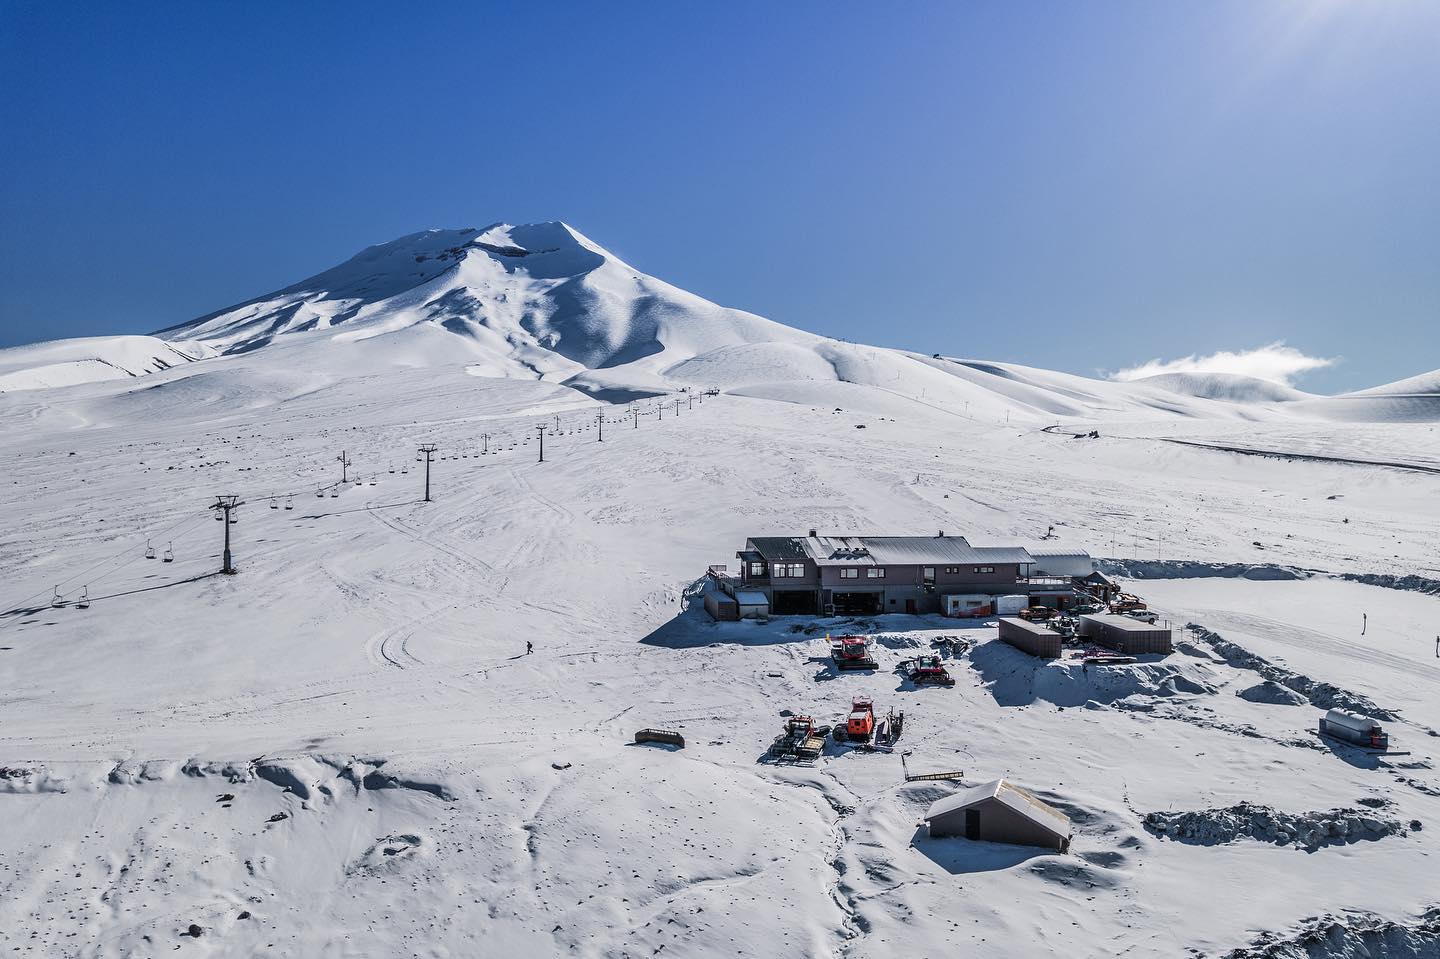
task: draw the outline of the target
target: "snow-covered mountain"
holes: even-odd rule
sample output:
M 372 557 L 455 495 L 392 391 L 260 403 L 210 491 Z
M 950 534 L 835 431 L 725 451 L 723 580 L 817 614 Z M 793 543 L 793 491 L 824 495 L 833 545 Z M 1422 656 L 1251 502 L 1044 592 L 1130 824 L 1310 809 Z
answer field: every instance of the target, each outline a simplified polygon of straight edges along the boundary
M 860 345 L 824 337 L 708 301 L 629 265 L 564 222 L 421 231 L 367 249 L 344 263 L 288 287 L 164 330 L 149 338 L 121 337 L 28 348 L 8 364 L 10 388 L 71 384 L 136 371 L 133 364 L 80 360 L 59 368 L 50 352 L 79 356 L 87 350 L 143 356 L 172 349 L 189 358 L 220 353 L 222 361 L 188 372 L 188 386 L 151 395 L 190 402 L 243 394 L 250 406 L 282 401 L 342 379 L 410 368 L 463 368 L 474 376 L 556 383 L 592 398 L 618 400 L 691 388 L 719 388 L 732 393 L 817 406 L 829 404 L 895 416 L 921 405 L 961 417 L 998 422 L 1133 418 L 1260 419 L 1294 417 L 1375 421 L 1440 419 L 1434 374 L 1340 398 L 1316 396 L 1258 379 L 1217 374 L 1168 374 L 1125 383 L 1008 364 Z
M 466 360 L 477 375 L 561 381 L 585 391 L 616 384 L 661 386 L 661 377 L 689 360 L 728 347 L 764 343 L 810 347 L 822 339 L 745 312 L 724 308 L 634 269 L 566 224 L 555 222 L 523 226 L 495 225 L 482 229 L 434 230 L 413 234 L 367 249 L 339 266 L 275 292 L 164 331 L 162 335 L 201 340 L 230 355 L 307 337 L 337 344 L 379 346 L 384 364 L 423 365 Z

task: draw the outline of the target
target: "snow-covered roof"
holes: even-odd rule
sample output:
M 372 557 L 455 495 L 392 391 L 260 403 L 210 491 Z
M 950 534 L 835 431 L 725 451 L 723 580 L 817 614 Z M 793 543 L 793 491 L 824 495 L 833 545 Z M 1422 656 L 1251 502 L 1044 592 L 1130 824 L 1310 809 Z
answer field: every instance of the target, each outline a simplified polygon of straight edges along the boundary
M 742 605 L 764 605 L 768 603 L 768 599 L 762 591 L 754 590 L 737 590 L 735 594 L 735 598 L 738 603 Z
M 1062 837 L 1068 837 L 1072 834 L 1070 820 L 1065 814 L 1040 800 L 1025 790 L 1002 778 L 961 790 L 951 796 L 938 800 L 930 806 L 924 818 L 927 822 L 946 814 L 961 810 L 986 800 L 995 799 L 1014 811 Z
M 1061 558 L 1083 560 L 1088 560 L 1092 558 L 1088 552 L 1083 550 L 1051 547 L 1026 546 L 1026 551 L 1033 557 L 1037 559 L 1048 558 Z

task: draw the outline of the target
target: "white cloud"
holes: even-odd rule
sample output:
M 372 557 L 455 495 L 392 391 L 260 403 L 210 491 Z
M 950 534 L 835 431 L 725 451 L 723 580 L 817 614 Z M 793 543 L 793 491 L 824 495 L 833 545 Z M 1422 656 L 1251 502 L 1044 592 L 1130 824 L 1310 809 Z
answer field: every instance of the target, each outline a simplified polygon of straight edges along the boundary
M 1127 381 L 1164 373 L 1187 372 L 1209 372 L 1235 374 L 1263 379 L 1291 386 L 1293 378 L 1309 371 L 1333 366 L 1337 359 L 1310 356 L 1279 341 L 1255 349 L 1237 352 L 1221 351 L 1205 356 L 1193 355 L 1173 360 L 1156 359 L 1109 374 L 1111 379 Z

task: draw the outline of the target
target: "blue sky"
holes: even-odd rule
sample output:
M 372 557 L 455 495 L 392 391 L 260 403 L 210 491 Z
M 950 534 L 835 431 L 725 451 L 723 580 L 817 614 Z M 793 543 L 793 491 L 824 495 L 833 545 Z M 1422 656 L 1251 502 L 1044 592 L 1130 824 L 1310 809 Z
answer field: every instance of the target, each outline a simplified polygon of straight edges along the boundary
M 494 4 L 36 4 L 0 2 L 0 346 L 63 336 L 155 330 L 301 279 L 376 243 L 422 228 L 565 219 L 639 268 L 717 301 L 817 332 L 884 345 L 1003 360 L 1087 373 L 1285 342 L 1297 355 L 1338 361 L 1299 375 L 1298 385 L 1321 392 L 1357 388 L 1440 367 L 1440 5 L 1420 0 L 1137 2 Z

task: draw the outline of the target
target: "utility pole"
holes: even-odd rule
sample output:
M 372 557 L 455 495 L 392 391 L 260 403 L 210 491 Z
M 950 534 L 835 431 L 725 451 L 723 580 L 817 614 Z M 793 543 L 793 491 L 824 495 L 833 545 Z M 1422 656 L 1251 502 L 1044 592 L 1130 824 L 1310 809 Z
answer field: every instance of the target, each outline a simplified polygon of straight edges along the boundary
M 438 448 L 436 444 L 425 444 L 417 447 L 417 452 L 424 455 L 426 465 L 424 502 L 431 502 L 430 487 L 430 466 L 432 457 Z
M 343 451 L 337 459 L 342 465 L 342 483 L 347 482 L 347 470 L 351 462 L 348 458 L 345 451 Z
M 224 522 L 224 543 L 222 557 L 222 573 L 233 575 L 236 571 L 233 565 L 230 544 L 231 511 L 243 503 L 237 495 L 220 495 L 211 508 L 219 510 Z
M 597 414 L 597 442 L 603 442 L 603 432 L 604 412 L 602 411 Z
M 544 463 L 544 445 L 543 440 L 546 428 L 543 423 L 536 427 L 539 440 L 539 462 Z

